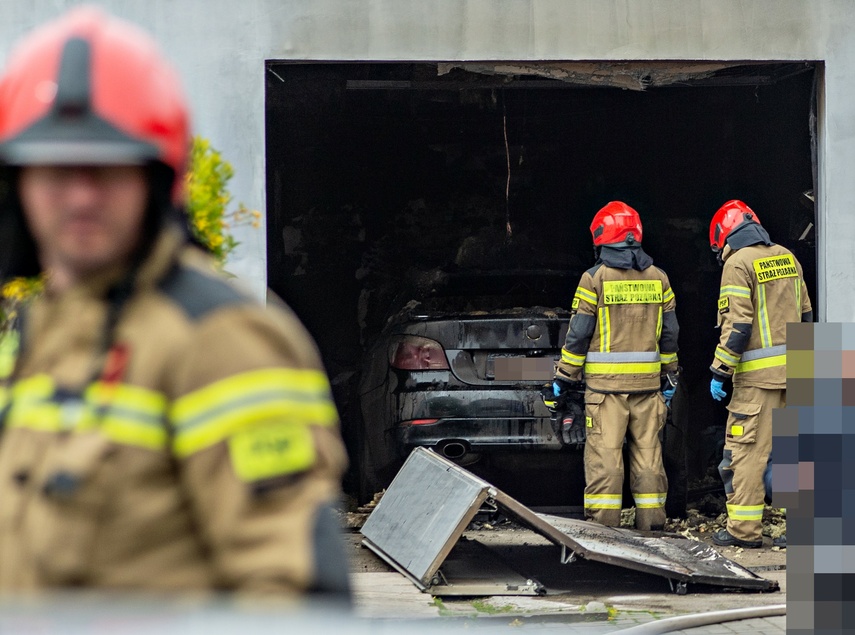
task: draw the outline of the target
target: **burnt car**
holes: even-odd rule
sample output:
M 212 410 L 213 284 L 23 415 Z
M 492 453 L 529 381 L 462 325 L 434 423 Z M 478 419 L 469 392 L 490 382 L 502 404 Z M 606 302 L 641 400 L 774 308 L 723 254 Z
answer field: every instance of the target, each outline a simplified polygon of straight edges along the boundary
M 365 356 L 359 390 L 361 424 L 356 449 L 360 500 L 366 500 L 390 482 L 412 448 L 428 447 L 477 473 L 503 463 L 511 473 L 544 464 L 544 457 L 563 448 L 551 429 L 550 414 L 541 397 L 541 387 L 552 380 L 555 361 L 559 358 L 570 317 L 568 309 L 578 280 L 578 273 L 552 270 L 480 271 L 462 270 L 451 272 L 433 272 L 427 285 L 391 318 Z

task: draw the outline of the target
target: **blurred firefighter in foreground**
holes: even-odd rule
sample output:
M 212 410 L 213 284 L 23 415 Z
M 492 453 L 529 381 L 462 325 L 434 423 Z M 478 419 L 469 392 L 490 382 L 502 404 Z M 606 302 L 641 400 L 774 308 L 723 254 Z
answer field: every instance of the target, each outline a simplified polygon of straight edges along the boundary
M 349 596 L 346 561 L 331 504 L 336 499 L 346 459 L 327 380 L 313 342 L 296 317 L 284 308 L 268 311 L 214 274 L 214 261 L 189 242 L 179 194 L 189 146 L 188 116 L 176 75 L 146 34 L 93 8 L 79 8 L 31 33 L 15 50 L 0 81 L 0 158 L 5 165 L 0 234 L 3 279 L 47 273 L 47 289 L 24 317 L 19 355 L 5 388 L 0 455 L 0 591 L 8 593 L 72 586 L 129 590 L 231 590 L 296 596 L 315 591 L 345 601 Z
M 623 452 L 624 438 L 628 439 L 630 482 L 636 508 L 636 528 L 646 530 L 661 528 L 666 521 L 665 506 L 667 486 L 659 434 L 664 425 L 677 382 L 678 323 L 675 312 L 675 297 L 667 276 L 641 248 L 642 226 L 636 210 L 619 201 L 612 201 L 596 213 L 590 228 L 598 255 L 597 264 L 582 275 L 572 305 L 572 316 L 555 377 L 555 395 L 572 389 L 575 383 L 584 378 L 586 411 L 585 422 L 587 437 L 584 453 L 586 481 L 584 504 L 586 517 L 604 525 L 619 527 L 624 477 Z
M 762 519 L 764 500 L 771 492 L 764 483 L 764 475 L 769 476 L 772 445 L 772 409 L 786 406 L 786 326 L 788 322 L 812 321 L 812 310 L 800 263 L 789 250 L 773 243 L 754 212 L 742 200 L 727 201 L 715 214 L 710 224 L 710 245 L 723 267 L 718 305 L 721 334 L 712 365 L 711 396 L 721 401 L 727 394 L 723 387 L 725 380 L 733 379 L 733 395 L 729 403 L 724 451 L 719 471 L 725 486 L 728 516 L 727 527 L 712 536 L 717 545 L 756 548 L 762 546 Z M 775 546 L 786 546 L 786 536 L 773 540 Z

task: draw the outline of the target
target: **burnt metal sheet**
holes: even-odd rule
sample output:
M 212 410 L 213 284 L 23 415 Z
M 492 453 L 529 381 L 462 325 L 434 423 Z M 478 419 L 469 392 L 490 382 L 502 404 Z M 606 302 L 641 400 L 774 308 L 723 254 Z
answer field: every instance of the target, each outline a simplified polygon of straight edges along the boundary
M 555 542 L 563 547 L 569 559 L 576 556 L 667 578 L 673 582 L 672 587 L 678 592 L 684 591 L 686 583 L 705 584 L 768 591 L 778 590 L 777 582 L 767 580 L 719 554 L 713 547 L 678 536 L 649 537 L 630 530 L 601 526 L 590 522 L 547 515 L 537 515 L 539 521 L 533 529 L 544 536 L 540 522 L 558 530 L 564 535 L 556 537 Z M 504 508 L 504 502 L 500 497 L 497 501 L 499 508 Z
M 373 513 L 362 528 L 365 544 L 420 587 L 437 595 L 443 594 L 441 586 L 449 587 L 444 563 L 469 523 L 483 504 L 491 505 L 561 547 L 561 562 L 570 565 L 577 558 L 584 558 L 667 578 L 677 593 L 685 593 L 689 584 L 701 584 L 761 591 L 778 590 L 777 582 L 765 579 L 721 555 L 713 548 L 679 536 L 652 537 L 632 530 L 606 527 L 589 522 L 536 513 L 480 478 L 429 450 L 417 447 L 409 457 Z M 532 583 L 532 590 L 540 593 L 537 583 Z

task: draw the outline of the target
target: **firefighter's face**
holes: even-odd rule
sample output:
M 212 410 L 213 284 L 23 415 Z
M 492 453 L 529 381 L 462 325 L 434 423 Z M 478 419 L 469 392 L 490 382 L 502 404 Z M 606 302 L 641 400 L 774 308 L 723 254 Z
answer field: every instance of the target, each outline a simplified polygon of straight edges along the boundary
M 129 261 L 137 248 L 142 233 L 148 198 L 148 184 L 145 168 L 138 166 L 31 166 L 21 169 L 19 192 L 25 218 L 36 242 L 42 266 L 57 274 L 77 279 Z

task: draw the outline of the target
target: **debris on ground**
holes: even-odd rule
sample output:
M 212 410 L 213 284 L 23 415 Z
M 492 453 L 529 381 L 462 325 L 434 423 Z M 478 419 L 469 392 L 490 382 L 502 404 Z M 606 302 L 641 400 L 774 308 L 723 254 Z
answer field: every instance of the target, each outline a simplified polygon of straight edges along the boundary
M 355 511 L 340 512 L 340 522 L 343 527 L 350 530 L 357 530 L 361 528 L 371 513 L 381 500 L 386 490 L 375 493 L 371 501 L 362 506 L 357 507 Z
M 664 530 L 670 532 L 680 534 L 690 538 L 692 533 L 699 534 L 710 534 L 726 528 L 727 518 L 726 511 L 715 514 L 707 515 L 695 508 L 689 508 L 687 512 L 687 517 L 679 519 L 667 519 Z M 782 508 L 777 508 L 765 506 L 763 514 L 762 527 L 762 534 L 773 539 L 786 534 L 786 510 Z
M 370 501 L 363 506 L 361 506 L 356 510 L 361 513 L 371 513 L 373 510 L 379 503 L 386 491 L 385 488 L 379 492 L 375 493 L 371 501 Z
M 636 510 L 634 506 L 630 508 L 624 509 L 621 510 L 621 517 L 620 526 L 626 528 L 634 528 L 635 524 Z

